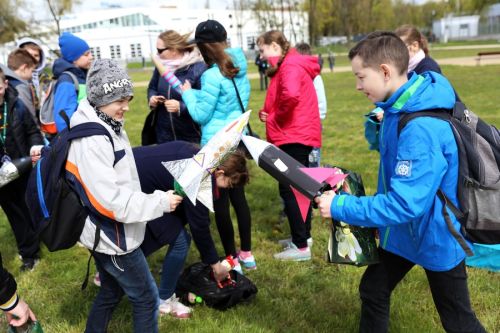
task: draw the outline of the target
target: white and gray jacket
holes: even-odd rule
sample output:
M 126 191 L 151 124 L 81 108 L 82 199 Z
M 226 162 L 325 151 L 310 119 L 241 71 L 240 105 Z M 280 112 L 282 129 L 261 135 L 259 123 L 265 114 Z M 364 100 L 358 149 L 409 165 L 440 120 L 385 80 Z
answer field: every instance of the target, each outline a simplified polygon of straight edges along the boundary
M 108 137 L 104 135 L 98 135 L 77 139 L 72 142 L 68 155 L 66 170 L 72 177 L 74 186 L 83 202 L 90 210 L 90 214 L 86 221 L 83 231 L 80 237 L 80 242 L 89 249 L 93 248 L 96 227 L 96 223 L 101 222 L 100 240 L 96 252 L 112 255 L 120 255 L 128 253 L 139 247 L 143 241 L 147 222 L 161 216 L 169 210 L 170 204 L 166 192 L 159 191 L 149 194 L 142 193 L 132 150 L 124 128 L 118 136 L 106 123 L 99 119 L 95 111 L 87 99 L 83 99 L 78 108 L 71 118 L 70 127 L 87 122 L 96 122 L 102 124 L 109 132 L 113 138 L 114 148 Z

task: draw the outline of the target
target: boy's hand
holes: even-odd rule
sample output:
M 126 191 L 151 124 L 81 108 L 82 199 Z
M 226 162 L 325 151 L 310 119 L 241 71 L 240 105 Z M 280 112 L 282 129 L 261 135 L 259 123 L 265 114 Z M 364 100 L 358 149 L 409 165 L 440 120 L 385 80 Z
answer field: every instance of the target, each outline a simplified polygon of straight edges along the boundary
M 7 312 L 6 313 L 7 320 L 9 324 L 15 327 L 18 327 L 26 323 L 30 318 L 32 322 L 37 320 L 34 314 L 31 310 L 28 305 L 24 300 L 20 299 L 18 303 L 15 308 Z
M 331 213 L 330 209 L 333 199 L 336 195 L 334 191 L 326 191 L 320 196 L 315 198 L 315 201 L 318 206 L 319 212 L 320 210 L 320 215 L 324 218 L 331 218 Z
M 172 99 L 168 100 L 165 100 L 164 105 L 167 111 L 171 113 L 176 113 L 180 112 L 180 102 L 176 100 Z
M 32 163 L 35 163 L 40 159 L 41 155 L 41 151 L 44 146 L 42 145 L 35 145 L 31 147 L 30 151 L 30 155 Z
M 375 114 L 378 121 L 381 122 L 384 116 L 384 111 L 380 111 L 382 112 L 378 112 Z
M 173 190 L 170 190 L 166 192 L 169 200 L 169 212 L 173 212 L 182 201 L 183 199 L 184 198 L 180 196 L 175 194 Z

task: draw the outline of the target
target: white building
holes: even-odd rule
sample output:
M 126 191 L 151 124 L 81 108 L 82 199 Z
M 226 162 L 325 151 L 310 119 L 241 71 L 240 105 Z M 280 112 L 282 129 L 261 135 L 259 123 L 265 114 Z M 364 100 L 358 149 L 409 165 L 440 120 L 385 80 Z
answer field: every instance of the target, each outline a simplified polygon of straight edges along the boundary
M 433 26 L 432 30 L 434 34 L 440 41 L 445 43 L 451 40 L 461 40 L 470 38 L 478 36 L 478 30 L 480 15 L 474 15 L 472 16 L 460 16 L 456 17 L 452 16 L 448 16 L 441 19 L 433 22 Z
M 196 9 L 190 10 L 173 6 L 167 7 L 146 7 L 105 9 L 75 14 L 65 17 L 61 22 L 61 31 L 69 31 L 87 41 L 93 53 L 96 58 L 109 58 L 127 60 L 140 60 L 144 57 L 148 58 L 156 52 L 156 39 L 160 32 L 167 30 L 175 30 L 182 34 L 187 33 L 193 33 L 198 23 L 210 19 L 218 20 L 227 29 L 228 39 L 232 46 L 240 46 L 246 51 L 252 50 L 256 39 L 262 32 L 255 13 L 251 11 Z M 292 11 L 283 16 L 285 22 L 284 34 L 290 39 L 293 44 L 300 41 L 307 41 L 307 13 Z M 289 23 L 291 18 L 293 25 Z

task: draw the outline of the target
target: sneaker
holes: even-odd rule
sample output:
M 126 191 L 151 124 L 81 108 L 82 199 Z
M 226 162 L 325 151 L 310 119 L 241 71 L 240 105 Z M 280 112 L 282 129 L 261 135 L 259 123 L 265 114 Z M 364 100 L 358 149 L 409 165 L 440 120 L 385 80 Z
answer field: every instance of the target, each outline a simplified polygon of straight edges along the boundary
M 237 258 L 233 258 L 233 262 L 235 262 L 235 266 L 231 269 L 241 274 L 242 275 L 244 275 L 241 265 L 238 258 L 236 257 Z
M 242 258 L 239 253 L 238 256 L 238 261 L 242 264 L 244 268 L 250 270 L 254 270 L 257 268 L 255 259 L 253 255 L 251 255 L 245 258 Z
M 286 238 L 288 239 L 282 239 L 278 241 L 278 245 L 279 244 L 284 248 L 288 248 L 292 242 L 292 239 L 290 238 Z M 312 247 L 313 243 L 313 241 L 312 237 L 311 237 L 307 239 L 307 243 L 308 247 Z
M 169 299 L 165 300 L 160 300 L 159 310 L 160 314 L 169 314 L 175 318 L 184 319 L 190 318 L 192 313 L 192 309 L 188 307 L 181 303 L 174 293 Z
M 99 272 L 95 272 L 97 273 L 94 275 L 93 283 L 98 287 L 101 287 L 101 283 L 100 279 Z
M 40 260 L 39 258 L 21 258 L 22 264 L 20 268 L 21 271 L 33 271 L 34 269 L 38 264 Z
M 306 261 L 311 259 L 311 252 L 309 247 L 304 251 L 299 250 L 293 243 L 290 243 L 290 247 L 287 248 L 283 251 L 279 253 L 274 254 L 274 258 L 279 260 L 294 261 Z

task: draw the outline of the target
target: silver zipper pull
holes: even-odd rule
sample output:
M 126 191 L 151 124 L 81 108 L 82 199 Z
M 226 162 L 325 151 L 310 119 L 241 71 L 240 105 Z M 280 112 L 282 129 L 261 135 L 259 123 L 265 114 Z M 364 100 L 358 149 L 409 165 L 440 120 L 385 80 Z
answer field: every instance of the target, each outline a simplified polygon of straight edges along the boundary
M 470 114 L 469 116 L 469 111 L 470 110 L 466 109 L 464 111 L 464 117 L 467 124 L 469 124 L 471 121 Z

